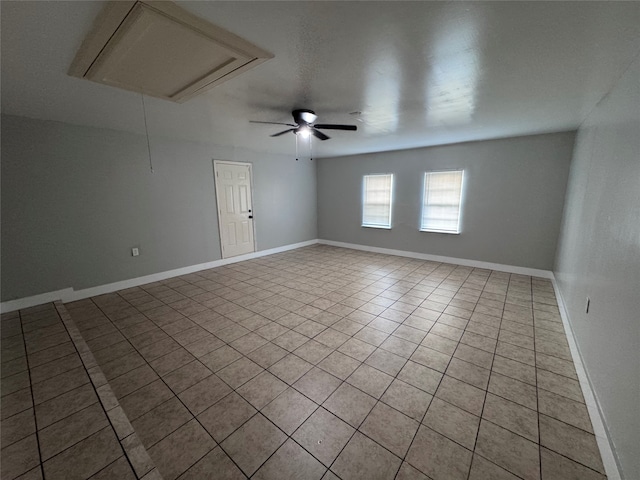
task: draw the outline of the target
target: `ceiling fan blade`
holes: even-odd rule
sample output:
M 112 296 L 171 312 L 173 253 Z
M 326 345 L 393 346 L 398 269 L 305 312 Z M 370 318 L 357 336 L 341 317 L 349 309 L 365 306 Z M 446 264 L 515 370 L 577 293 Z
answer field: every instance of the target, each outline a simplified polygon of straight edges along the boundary
M 295 130 L 295 128 L 291 128 L 275 134 L 269 135 L 272 137 L 277 137 L 287 133 L 291 132 Z
M 345 130 L 352 131 L 356 131 L 358 126 L 354 125 L 332 124 L 315 124 L 314 126 L 315 128 L 324 129 Z
M 293 127 L 297 126 L 296 125 L 288 123 L 275 122 L 257 121 L 248 121 L 251 123 L 264 124 L 279 125 L 283 125 Z
M 325 134 L 324 133 L 319 131 L 314 128 L 310 128 L 310 133 L 320 140 L 326 140 L 330 138 L 330 137 Z

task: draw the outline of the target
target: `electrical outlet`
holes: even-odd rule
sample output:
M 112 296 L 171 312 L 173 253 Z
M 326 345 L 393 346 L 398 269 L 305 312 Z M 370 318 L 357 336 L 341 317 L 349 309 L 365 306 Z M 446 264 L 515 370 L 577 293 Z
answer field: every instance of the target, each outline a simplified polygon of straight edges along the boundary
M 587 315 L 589 313 L 590 303 L 590 299 L 588 296 L 586 299 L 586 306 L 585 311 Z
M 139 248 L 135 247 L 133 249 L 132 247 L 131 253 L 132 251 L 132 256 L 139 256 Z

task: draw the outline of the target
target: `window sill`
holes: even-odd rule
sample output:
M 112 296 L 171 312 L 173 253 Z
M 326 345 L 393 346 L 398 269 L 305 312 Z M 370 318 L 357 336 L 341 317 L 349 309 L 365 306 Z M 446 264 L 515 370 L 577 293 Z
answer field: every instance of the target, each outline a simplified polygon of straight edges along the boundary
M 461 232 L 459 231 L 451 231 L 441 230 L 423 229 L 418 230 L 421 232 L 432 233 L 448 234 L 453 235 L 460 235 Z
M 360 226 L 364 228 L 369 228 L 382 229 L 391 230 L 391 226 L 370 225 L 363 224 Z

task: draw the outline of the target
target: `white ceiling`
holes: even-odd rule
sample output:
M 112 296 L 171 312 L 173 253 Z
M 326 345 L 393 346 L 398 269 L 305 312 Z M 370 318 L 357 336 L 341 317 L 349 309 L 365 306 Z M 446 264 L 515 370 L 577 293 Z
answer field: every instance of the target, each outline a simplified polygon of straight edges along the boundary
M 178 2 L 182 7 L 272 52 L 276 57 L 249 72 L 181 105 L 156 99 L 146 98 L 150 134 L 210 142 L 220 145 L 291 154 L 294 148 L 294 135 L 270 138 L 280 127 L 250 124 L 249 120 L 289 122 L 292 108 L 312 108 L 319 116 L 318 123 L 358 123 L 359 132 L 328 132 L 333 139 L 314 143 L 315 156 L 332 156 L 575 129 L 640 51 L 640 2 L 386 2 L 372 1 L 310 2 L 203 2 Z M 144 123 L 140 95 L 66 76 L 67 68 L 104 3 L 97 1 L 1 2 L 2 23 L 2 113 L 143 133 Z

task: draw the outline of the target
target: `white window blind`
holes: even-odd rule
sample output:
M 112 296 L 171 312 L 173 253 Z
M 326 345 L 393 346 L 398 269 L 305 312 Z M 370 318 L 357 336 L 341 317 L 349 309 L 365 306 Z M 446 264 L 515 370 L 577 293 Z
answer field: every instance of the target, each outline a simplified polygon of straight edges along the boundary
M 393 174 L 382 174 L 380 175 L 365 175 L 363 182 L 363 211 L 362 226 L 366 227 L 383 228 L 391 228 L 391 218 L 393 190 Z
M 426 231 L 456 234 L 460 232 L 460 217 L 463 177 L 463 170 L 452 171 L 426 172 L 424 182 L 424 194 L 421 224 L 421 230 Z

